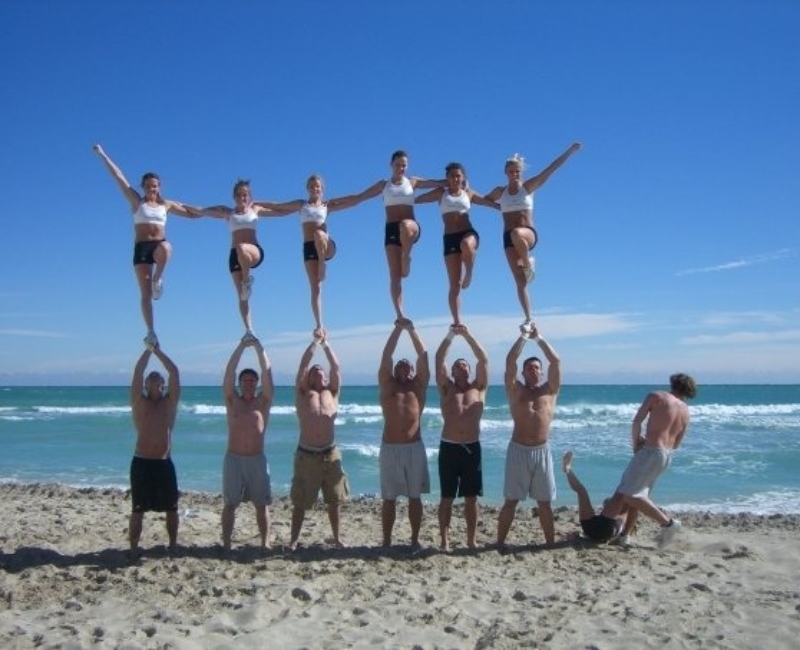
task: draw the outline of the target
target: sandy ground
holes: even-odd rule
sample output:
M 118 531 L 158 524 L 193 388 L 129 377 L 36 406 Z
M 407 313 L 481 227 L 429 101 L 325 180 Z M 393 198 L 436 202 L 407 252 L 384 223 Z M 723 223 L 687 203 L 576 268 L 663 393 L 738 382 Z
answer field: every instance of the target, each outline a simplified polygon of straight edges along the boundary
M 126 553 L 129 500 L 125 491 L 69 488 L 55 485 L 0 485 L 0 648 L 521 648 L 797 648 L 800 641 L 800 516 L 683 515 L 684 531 L 666 548 L 656 546 L 656 526 L 643 521 L 635 548 L 594 544 L 580 538 L 574 509 L 556 510 L 557 548 L 547 549 L 530 507 L 520 508 L 508 539 L 510 552 L 502 556 L 493 548 L 498 508 L 481 508 L 478 550 L 464 548 L 463 510 L 455 507 L 452 553 L 439 553 L 435 503 L 425 505 L 421 553 L 410 553 L 406 503 L 400 501 L 393 548 L 380 548 L 380 503 L 372 500 L 353 501 L 342 508 L 342 530 L 350 548 L 332 548 L 326 512 L 322 506 L 308 513 L 298 552 L 288 553 L 290 506 L 285 498 L 273 505 L 272 551 L 261 555 L 251 506 L 239 508 L 232 554 L 224 557 L 219 545 L 221 497 L 192 493 L 181 495 L 179 549 L 168 554 L 163 516 L 151 512 L 145 516 L 141 558 L 133 562 Z

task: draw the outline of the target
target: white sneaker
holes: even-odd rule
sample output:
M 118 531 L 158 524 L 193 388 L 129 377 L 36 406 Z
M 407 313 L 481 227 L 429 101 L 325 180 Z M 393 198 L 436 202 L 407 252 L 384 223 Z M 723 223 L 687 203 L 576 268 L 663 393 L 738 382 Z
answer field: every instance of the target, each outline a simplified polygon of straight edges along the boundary
M 240 301 L 247 301 L 251 296 L 252 290 L 252 286 L 254 281 L 254 277 L 252 275 L 247 278 L 242 280 L 240 294 Z
M 243 343 L 247 343 L 259 340 L 252 330 L 248 329 L 243 336 L 241 340 Z
M 526 320 L 519 327 L 521 333 L 527 337 L 529 337 L 533 330 L 534 325 L 532 321 Z
M 620 535 L 617 539 L 618 541 L 618 545 L 624 548 L 630 548 L 636 546 L 636 541 L 634 535 Z
M 680 520 L 673 518 L 667 526 L 662 527 L 657 539 L 659 547 L 669 544 L 682 529 L 682 524 Z
M 526 283 L 531 283 L 535 278 L 535 259 L 532 257 L 528 257 L 528 266 L 523 266 L 522 268 Z
M 159 342 L 157 336 L 155 332 L 151 330 L 147 334 L 144 338 L 143 341 L 147 349 L 152 352 L 154 350 L 159 347 Z
M 163 280 L 160 278 L 159 280 L 152 283 L 152 296 L 153 300 L 159 300 L 163 293 Z

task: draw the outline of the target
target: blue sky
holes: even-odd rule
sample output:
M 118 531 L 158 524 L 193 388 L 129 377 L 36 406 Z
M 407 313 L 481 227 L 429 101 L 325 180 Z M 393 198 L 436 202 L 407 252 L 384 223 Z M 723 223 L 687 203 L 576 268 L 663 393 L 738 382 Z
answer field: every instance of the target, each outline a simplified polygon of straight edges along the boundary
M 90 148 L 99 141 L 134 184 L 150 169 L 162 175 L 164 196 L 196 204 L 229 204 L 232 184 L 239 177 L 251 178 L 254 196 L 267 200 L 301 199 L 308 174 L 322 173 L 328 197 L 356 192 L 389 175 L 389 155 L 398 147 L 410 152 L 410 174 L 436 179 L 453 159 L 466 165 L 472 188 L 485 192 L 504 182 L 503 162 L 514 151 L 525 155 L 532 175 L 578 139 L 584 146 L 536 194 L 537 278 L 532 288 L 536 321 L 562 357 L 565 383 L 662 383 L 672 371 L 691 372 L 700 383 L 800 382 L 800 224 L 797 201 L 800 130 L 800 4 L 792 0 L 497 2 L 467 0 L 457 3 L 299 0 L 292 2 L 62 2 L 5 2 L 0 30 L 0 132 L 6 242 L 0 261 L 0 384 L 126 384 L 144 334 L 131 262 L 132 226 L 127 203 Z M 215 384 L 242 330 L 227 265 L 229 236 L 224 222 L 170 217 L 167 235 L 175 249 L 155 318 L 162 346 L 181 367 L 186 384 Z M 323 290 L 325 323 L 342 363 L 345 383 L 372 383 L 393 318 L 382 242 L 384 217 L 379 199 L 332 215 L 328 226 L 339 247 Z M 267 258 L 257 271 L 253 302 L 255 327 L 270 353 L 279 383 L 291 381 L 313 326 L 297 216 L 260 221 L 259 238 Z M 463 295 L 463 319 L 489 350 L 491 377 L 497 381 L 522 316 L 502 252 L 500 216 L 478 207 L 471 216 L 482 238 L 472 287 Z M 423 233 L 405 289 L 405 306 L 432 352 L 450 324 L 437 206 L 417 207 Z

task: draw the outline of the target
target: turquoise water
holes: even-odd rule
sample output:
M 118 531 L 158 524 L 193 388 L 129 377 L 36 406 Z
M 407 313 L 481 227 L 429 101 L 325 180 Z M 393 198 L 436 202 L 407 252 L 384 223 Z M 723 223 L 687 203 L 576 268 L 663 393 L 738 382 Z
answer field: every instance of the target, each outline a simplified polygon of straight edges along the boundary
M 720 385 L 701 387 L 700 395 L 689 403 L 693 421 L 683 445 L 674 456 L 672 466 L 660 480 L 653 498 L 664 507 L 721 512 L 800 512 L 800 385 Z M 81 486 L 127 486 L 129 464 L 134 440 L 126 387 L 0 387 L 0 481 L 55 482 Z M 575 451 L 575 470 L 597 499 L 608 494 L 616 485 L 630 455 L 630 421 L 647 392 L 662 386 L 591 385 L 563 386 L 550 439 L 557 460 L 567 448 Z M 224 408 L 219 387 L 184 387 L 173 442 L 173 453 L 181 489 L 218 493 L 221 479 L 221 461 L 226 443 Z M 336 431 L 353 494 L 378 494 L 378 457 L 382 420 L 375 386 L 344 386 Z M 482 428 L 484 455 L 484 503 L 501 503 L 505 449 L 512 429 L 503 388 L 495 385 L 489 390 Z M 291 388 L 278 387 L 267 436 L 267 453 L 276 494 L 288 493 L 298 432 Z M 423 420 L 423 437 L 428 450 L 433 488 L 429 501 L 438 500 L 436 461 L 441 421 L 436 390 L 431 388 Z M 557 505 L 575 505 L 575 499 L 559 471 Z

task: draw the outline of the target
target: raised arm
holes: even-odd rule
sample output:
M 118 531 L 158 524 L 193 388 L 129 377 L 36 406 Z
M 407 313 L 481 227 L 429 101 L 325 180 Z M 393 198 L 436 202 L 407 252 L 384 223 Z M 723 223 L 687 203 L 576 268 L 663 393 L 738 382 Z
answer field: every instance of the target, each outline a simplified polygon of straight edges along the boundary
M 307 387 L 307 376 L 316 347 L 318 343 L 317 339 L 314 338 L 302 355 L 299 365 L 295 383 L 296 392 L 304 393 Z
M 180 375 L 177 365 L 172 360 L 160 347 L 156 347 L 152 352 L 164 367 L 168 374 L 168 388 L 167 399 L 176 406 L 179 402 L 181 390 Z
M 142 199 L 140 195 L 131 186 L 120 169 L 109 157 L 104 151 L 100 144 L 96 144 L 92 147 L 95 152 L 101 159 L 104 165 L 120 188 L 123 194 L 130 204 L 133 213 L 137 210 Z
M 320 345 L 321 345 L 330 365 L 329 376 L 329 389 L 334 396 L 338 397 L 341 386 L 341 373 L 338 360 L 332 348 L 326 339 L 322 339 Z
M 394 328 L 388 337 L 382 353 L 378 375 L 379 385 L 382 387 L 385 383 L 391 379 L 393 368 L 393 356 L 403 328 L 399 323 L 396 323 Z
M 421 386 L 423 394 L 429 383 L 430 379 L 430 372 L 428 354 L 423 342 L 414 327 L 412 322 L 410 320 L 403 326 L 408 332 L 417 355 L 416 368 L 416 377 Z
M 249 344 L 249 342 L 240 342 L 234 350 L 227 364 L 224 376 L 223 385 L 223 393 L 227 403 L 232 402 L 236 395 L 235 391 L 236 377 L 236 371 L 241 357 L 244 350 Z
M 129 396 L 131 407 L 143 399 L 142 390 L 143 392 L 143 374 L 152 353 L 149 349 L 145 349 L 135 365 L 132 376 Z
M 533 177 L 525 181 L 523 185 L 527 193 L 531 193 L 543 185 L 555 171 L 559 169 L 569 158 L 570 156 L 581 148 L 581 143 L 575 142 L 563 153 L 553 161 L 550 165 Z
M 548 370 L 547 383 L 550 389 L 551 394 L 556 394 L 560 391 L 561 377 L 560 358 L 552 347 L 540 334 L 537 327 L 534 325 L 530 333 L 530 338 L 538 343 L 539 346 L 547 359 L 549 365 Z
M 263 409 L 265 409 L 273 402 L 274 392 L 274 385 L 272 373 L 271 363 L 265 349 L 260 341 L 256 340 L 253 344 L 258 360 L 260 366 L 262 387 Z
M 506 365 L 505 369 L 504 382 L 507 394 L 510 397 L 517 385 L 518 361 L 527 340 L 525 336 L 520 336 L 511 347 L 506 358 Z
M 477 360 L 476 369 L 476 374 L 475 387 L 479 390 L 485 390 L 488 386 L 488 356 L 485 350 L 466 328 L 463 329 L 462 335 L 470 347 Z
M 453 340 L 456 335 L 455 331 L 451 329 L 438 347 L 435 356 L 435 370 L 437 387 L 441 395 L 443 395 L 449 383 L 449 380 L 446 365 L 446 357 Z

